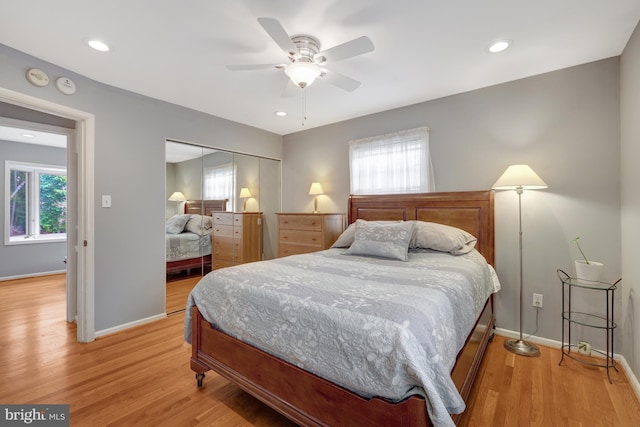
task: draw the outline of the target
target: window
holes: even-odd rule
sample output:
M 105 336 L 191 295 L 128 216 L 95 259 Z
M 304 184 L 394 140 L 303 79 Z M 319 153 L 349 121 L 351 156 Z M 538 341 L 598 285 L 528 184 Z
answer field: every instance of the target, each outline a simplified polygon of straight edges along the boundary
M 213 167 L 204 168 L 204 185 L 203 198 L 210 200 L 219 200 L 228 199 L 227 208 L 228 211 L 233 211 L 234 206 L 235 182 L 235 164 L 231 163 Z
M 66 241 L 67 194 L 67 179 L 65 167 L 37 164 L 5 161 L 5 244 L 31 243 L 45 241 Z
M 351 194 L 378 194 L 433 192 L 435 188 L 428 144 L 429 129 L 425 127 L 390 134 L 349 141 L 351 188 Z

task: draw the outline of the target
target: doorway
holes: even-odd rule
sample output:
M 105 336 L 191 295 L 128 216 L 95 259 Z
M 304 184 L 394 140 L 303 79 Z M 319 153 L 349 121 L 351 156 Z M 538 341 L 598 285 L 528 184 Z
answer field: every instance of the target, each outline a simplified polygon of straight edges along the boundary
M 68 186 L 67 268 L 68 283 L 67 290 L 67 318 L 72 317 L 76 319 L 77 327 L 77 341 L 88 342 L 95 340 L 94 303 L 94 233 L 93 224 L 94 212 L 93 203 L 95 120 L 95 115 L 6 89 L 0 87 L 0 116 L 36 123 L 47 123 L 46 117 L 70 120 L 76 124 L 67 150 Z

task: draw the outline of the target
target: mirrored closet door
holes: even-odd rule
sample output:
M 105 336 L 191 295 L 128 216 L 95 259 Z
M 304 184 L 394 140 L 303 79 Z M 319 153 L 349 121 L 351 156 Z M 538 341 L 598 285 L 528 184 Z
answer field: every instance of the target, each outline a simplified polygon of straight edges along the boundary
M 281 208 L 281 161 L 167 140 L 166 185 L 166 273 L 168 282 L 190 278 L 198 278 L 213 269 L 241 263 L 274 258 L 277 252 L 277 225 L 275 213 Z

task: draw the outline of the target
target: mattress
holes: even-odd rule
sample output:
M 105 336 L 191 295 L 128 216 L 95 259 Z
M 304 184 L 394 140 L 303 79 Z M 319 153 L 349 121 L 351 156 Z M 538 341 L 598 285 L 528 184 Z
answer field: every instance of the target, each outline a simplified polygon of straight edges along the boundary
M 184 232 L 177 234 L 165 234 L 166 238 L 166 262 L 178 261 L 205 256 L 211 254 L 211 235 L 207 233 L 200 235 L 190 232 Z
M 465 405 L 449 375 L 458 355 L 490 295 L 500 289 L 495 271 L 476 250 L 460 256 L 426 250 L 411 250 L 407 262 L 346 254 L 346 249 L 330 249 L 325 251 L 236 266 L 211 272 L 202 279 L 189 295 L 187 307 L 196 305 L 206 320 L 221 331 L 365 397 L 381 397 L 395 402 L 416 394 L 425 396 L 430 416 L 435 425 L 451 425 L 450 414 L 463 412 Z M 188 308 L 185 320 L 185 340 L 191 341 L 191 314 Z

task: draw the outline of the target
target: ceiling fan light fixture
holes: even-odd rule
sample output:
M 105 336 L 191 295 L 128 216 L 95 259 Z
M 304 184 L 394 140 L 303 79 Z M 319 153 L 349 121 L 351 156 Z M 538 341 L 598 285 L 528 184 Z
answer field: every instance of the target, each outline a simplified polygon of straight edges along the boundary
M 295 62 L 288 65 L 287 66 L 284 71 L 294 84 L 304 89 L 305 87 L 310 86 L 321 73 L 321 70 L 319 66 L 313 63 L 307 62 Z

